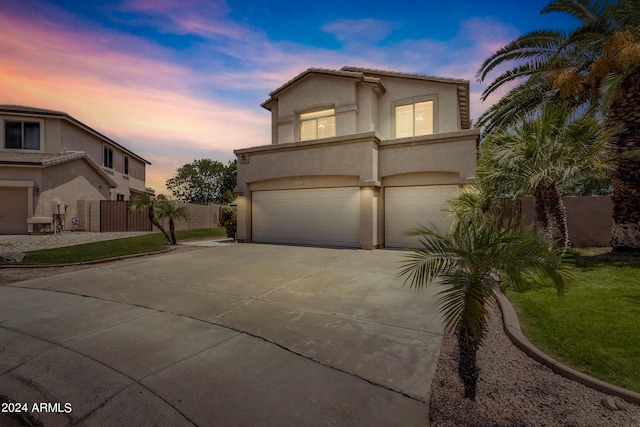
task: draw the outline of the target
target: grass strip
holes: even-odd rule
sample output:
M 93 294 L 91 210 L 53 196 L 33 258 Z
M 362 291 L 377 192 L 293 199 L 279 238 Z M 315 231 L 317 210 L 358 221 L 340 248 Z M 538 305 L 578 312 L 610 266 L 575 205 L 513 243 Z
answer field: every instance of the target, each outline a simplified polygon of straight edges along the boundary
M 517 311 L 523 332 L 532 343 L 558 360 L 580 371 L 608 382 L 640 393 L 640 256 L 613 254 L 605 249 L 573 250 L 575 265 L 573 269 L 575 280 L 564 297 L 558 298 L 553 290 L 546 288 L 531 289 L 524 292 L 507 291 L 507 296 Z
M 105 259 L 137 254 L 162 251 L 170 248 L 161 232 L 146 235 L 110 240 L 100 241 L 65 247 L 32 251 L 26 252 L 26 258 L 18 265 L 48 265 L 65 264 L 100 260 Z M 224 228 L 207 229 L 184 231 L 175 231 L 178 242 L 189 240 L 226 236 Z M 14 264 L 18 263 L 0 263 L 0 265 Z

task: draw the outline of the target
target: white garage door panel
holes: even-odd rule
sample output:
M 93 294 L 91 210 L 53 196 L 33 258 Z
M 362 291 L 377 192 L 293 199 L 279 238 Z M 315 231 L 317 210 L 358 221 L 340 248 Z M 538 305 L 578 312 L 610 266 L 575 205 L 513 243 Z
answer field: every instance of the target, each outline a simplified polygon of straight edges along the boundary
M 359 247 L 359 215 L 360 197 L 358 188 L 331 188 L 325 189 L 258 191 L 252 193 L 252 240 L 257 242 L 301 244 L 355 247 Z
M 28 230 L 27 220 L 28 214 L 28 195 L 26 187 L 18 188 L 6 188 L 0 188 L 0 234 L 27 234 Z
M 447 206 L 446 201 L 457 194 L 458 185 L 441 185 L 439 186 L 393 187 L 385 188 L 385 247 L 407 247 L 416 244 L 416 238 L 404 234 L 410 229 L 422 225 L 434 224 L 443 229 L 448 228 L 452 219 L 443 211 Z

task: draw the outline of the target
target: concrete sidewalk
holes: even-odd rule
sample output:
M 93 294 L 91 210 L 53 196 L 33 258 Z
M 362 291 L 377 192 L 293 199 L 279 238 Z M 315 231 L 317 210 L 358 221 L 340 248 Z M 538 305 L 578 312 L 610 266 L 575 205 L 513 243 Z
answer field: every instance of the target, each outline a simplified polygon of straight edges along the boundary
M 75 424 L 86 425 L 240 425 L 326 425 L 409 426 L 428 425 L 428 404 L 430 384 L 440 348 L 442 327 L 433 307 L 433 289 L 419 293 L 404 287 L 395 277 L 402 251 L 370 251 L 243 244 L 222 246 L 126 262 L 0 287 L 0 392 L 18 402 L 59 404 L 60 412 L 30 413 L 48 426 Z M 64 413 L 65 403 L 71 404 L 72 412 Z

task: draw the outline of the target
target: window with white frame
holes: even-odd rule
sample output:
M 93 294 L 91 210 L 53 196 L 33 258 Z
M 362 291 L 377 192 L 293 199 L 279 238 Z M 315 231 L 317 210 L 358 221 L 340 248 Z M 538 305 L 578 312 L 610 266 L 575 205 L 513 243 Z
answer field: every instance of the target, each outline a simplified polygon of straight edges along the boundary
M 104 166 L 108 168 L 113 169 L 113 150 L 111 147 L 105 146 L 104 145 L 103 164 Z
M 318 139 L 332 137 L 336 135 L 335 122 L 335 109 L 326 109 L 324 110 L 300 114 L 300 139 L 301 141 Z
M 8 149 L 40 150 L 41 146 L 40 135 L 40 122 L 17 121 L 5 120 L 4 125 L 4 147 Z
M 395 122 L 396 138 L 408 137 L 433 134 L 434 130 L 433 126 L 434 116 L 433 111 L 434 101 L 425 101 L 403 105 L 399 105 L 395 107 Z

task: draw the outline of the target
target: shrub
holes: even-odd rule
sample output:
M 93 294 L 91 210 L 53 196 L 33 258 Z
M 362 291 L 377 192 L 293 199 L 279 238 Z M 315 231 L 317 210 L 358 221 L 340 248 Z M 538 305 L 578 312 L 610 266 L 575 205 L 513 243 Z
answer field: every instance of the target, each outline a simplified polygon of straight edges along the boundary
M 234 238 L 234 241 L 236 236 L 237 228 L 237 214 L 235 210 L 229 206 L 223 206 L 221 213 L 221 222 L 226 231 L 227 237 Z

